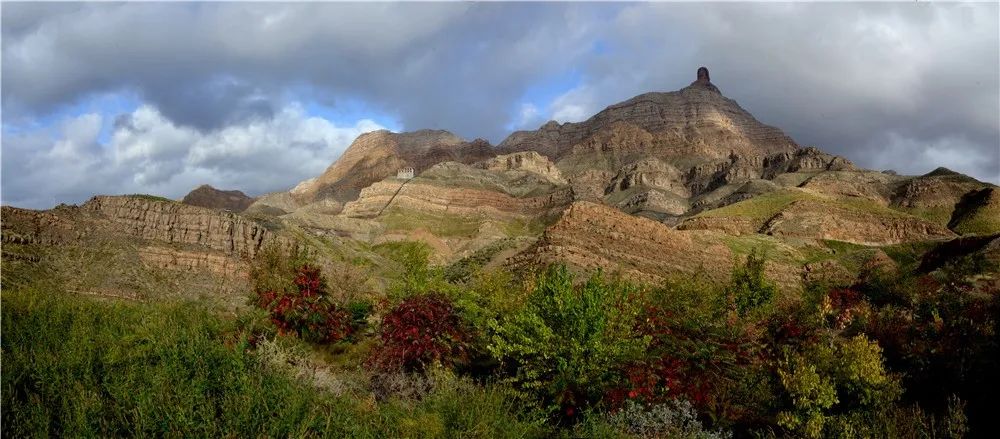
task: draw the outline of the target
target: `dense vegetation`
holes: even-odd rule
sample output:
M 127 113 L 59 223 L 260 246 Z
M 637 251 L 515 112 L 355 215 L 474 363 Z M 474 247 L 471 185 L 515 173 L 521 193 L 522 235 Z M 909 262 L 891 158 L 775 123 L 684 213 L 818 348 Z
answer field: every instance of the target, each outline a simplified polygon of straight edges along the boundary
M 5 435 L 94 435 L 408 437 L 889 437 L 987 437 L 997 429 L 988 417 L 998 386 L 1000 305 L 994 267 L 975 257 L 960 258 L 926 273 L 915 267 L 866 266 L 856 282 L 845 285 L 812 283 L 800 294 L 783 294 L 764 276 L 765 258 L 756 251 L 736 264 L 730 282 L 720 286 L 698 276 L 652 285 L 636 285 L 614 275 L 595 273 L 583 280 L 562 265 L 519 276 L 469 263 L 446 267 L 428 266 L 429 249 L 416 243 L 392 243 L 374 249 L 394 264 L 396 275 L 381 299 L 332 293 L 322 272 L 306 258 L 265 251 L 253 273 L 255 288 L 247 308 L 237 318 L 223 317 L 196 304 L 132 304 L 98 301 L 28 288 L 3 294 L 3 418 Z

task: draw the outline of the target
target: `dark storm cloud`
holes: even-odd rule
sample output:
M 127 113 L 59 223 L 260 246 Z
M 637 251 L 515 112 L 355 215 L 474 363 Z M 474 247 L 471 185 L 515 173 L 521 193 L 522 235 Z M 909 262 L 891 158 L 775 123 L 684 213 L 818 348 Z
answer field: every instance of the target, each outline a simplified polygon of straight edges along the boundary
M 497 142 L 506 135 L 506 127 L 533 128 L 548 119 L 580 120 L 613 103 L 647 91 L 676 90 L 692 82 L 697 65 L 710 66 L 714 83 L 762 121 L 782 128 L 800 143 L 816 145 L 866 166 L 920 174 L 942 165 L 991 181 L 1000 181 L 1000 71 L 997 4 L 574 4 L 416 3 L 396 4 L 124 3 L 52 4 L 4 3 L 2 10 L 2 65 L 4 198 L 74 201 L 78 195 L 122 188 L 176 195 L 205 181 L 258 192 L 283 189 L 322 170 L 359 130 L 378 127 L 372 121 L 333 125 L 309 116 L 296 103 L 314 101 L 336 108 L 352 101 L 397 119 L 404 129 L 440 128 Z M 131 114 L 75 115 L 41 132 L 7 131 L 22 122 L 30 124 L 107 92 L 133 95 L 143 106 Z M 115 136 L 103 142 L 99 136 L 101 121 L 108 121 Z M 546 84 L 548 97 L 533 96 L 540 84 Z M 274 173 L 256 178 L 268 166 Z
M 5 35 L 3 47 L 4 110 L 37 115 L 96 91 L 131 89 L 176 122 L 206 130 L 274 110 L 273 102 L 285 87 L 304 83 L 335 95 L 354 96 L 397 114 L 407 129 L 448 128 L 468 136 L 500 137 L 511 108 L 534 78 L 559 69 L 586 52 L 587 31 L 602 8 L 587 8 L 585 13 L 560 5 L 382 4 L 93 4 L 40 21 L 35 14 L 4 14 L 4 25 L 17 30 Z

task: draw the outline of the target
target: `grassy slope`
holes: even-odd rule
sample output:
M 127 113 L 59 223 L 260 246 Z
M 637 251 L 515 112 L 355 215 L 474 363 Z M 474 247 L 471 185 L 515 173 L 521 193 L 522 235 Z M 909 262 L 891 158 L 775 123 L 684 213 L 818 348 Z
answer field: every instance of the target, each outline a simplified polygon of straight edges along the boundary
M 1000 232 L 1000 206 L 988 206 L 983 208 L 977 209 L 971 214 L 960 220 L 955 225 L 953 229 L 956 232 L 962 234 L 976 234 L 985 235 Z
M 866 213 L 898 217 L 913 217 L 907 213 L 882 206 L 870 200 L 855 198 L 827 198 L 796 190 L 784 190 L 759 195 L 747 200 L 699 213 L 696 217 L 744 217 L 762 221 L 769 219 L 794 202 L 802 200 L 811 200 L 826 203 L 833 207 Z
M 729 205 L 699 213 L 696 217 L 746 217 L 757 220 L 764 221 L 770 218 L 795 201 L 803 200 L 812 198 L 807 194 L 799 191 L 778 191 L 757 196 L 750 199 Z
M 199 306 L 188 304 L 118 304 L 47 292 L 23 290 L 3 293 L 3 420 L 5 436 L 63 436 L 290 437 L 314 436 L 337 437 L 536 437 L 545 435 L 536 422 L 526 422 L 503 388 L 475 386 L 461 380 L 442 387 L 420 401 L 393 401 L 378 403 L 358 395 L 336 397 L 300 383 L 259 360 L 236 335 L 234 322 L 221 319 Z

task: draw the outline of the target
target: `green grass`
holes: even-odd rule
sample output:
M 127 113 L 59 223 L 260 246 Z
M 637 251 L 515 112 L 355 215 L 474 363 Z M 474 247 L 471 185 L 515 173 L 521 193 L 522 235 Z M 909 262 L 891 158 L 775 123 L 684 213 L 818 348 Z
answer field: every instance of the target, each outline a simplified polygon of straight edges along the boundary
M 848 254 L 852 252 L 864 249 L 869 247 L 864 245 L 836 240 L 825 239 L 821 241 L 825 247 L 832 251 L 833 254 Z
M 828 251 L 808 241 L 793 243 L 784 241 L 769 235 L 754 234 L 735 236 L 727 235 L 720 237 L 734 255 L 741 257 L 748 255 L 751 251 L 756 250 L 762 252 L 768 260 L 779 264 L 799 267 L 804 264 L 823 259 L 829 255 Z
M 928 251 L 932 249 L 940 243 L 939 241 L 927 241 L 923 242 L 917 242 L 897 244 L 881 247 L 882 250 L 901 267 L 907 269 L 912 268 L 919 264 L 923 255 Z
M 936 207 L 932 207 L 916 208 L 918 207 L 909 208 L 897 207 L 896 210 L 912 215 L 946 227 L 951 218 L 953 207 L 947 206 L 938 206 Z
M 435 214 L 411 210 L 405 211 L 393 208 L 379 218 L 386 226 L 387 230 L 405 230 L 409 231 L 421 229 L 425 229 L 439 236 L 471 236 L 476 234 L 481 221 L 450 214 Z
M 700 213 L 695 217 L 746 217 L 763 221 L 772 217 L 790 204 L 796 201 L 813 198 L 804 193 L 795 191 L 778 191 L 776 192 L 762 194 L 747 200 Z
M 868 199 L 843 197 L 839 198 L 824 198 L 796 190 L 783 190 L 759 195 L 747 200 L 700 213 L 695 217 L 742 217 L 762 221 L 769 219 L 780 212 L 794 202 L 802 200 L 811 200 L 826 204 L 832 207 L 865 213 L 894 217 L 913 217 L 907 213 L 892 209 L 878 204 Z
M 471 237 L 477 235 L 485 218 L 449 214 L 425 212 L 392 208 L 379 218 L 385 225 L 387 230 L 401 230 L 410 231 L 423 229 L 441 237 Z M 540 234 L 546 226 L 545 219 L 525 219 L 515 218 L 510 220 L 499 222 L 500 229 L 509 237 L 536 235 Z
M 507 237 L 532 236 L 540 235 L 544 231 L 547 226 L 547 221 L 545 218 L 519 219 L 504 222 L 502 228 Z
M 492 243 L 476 251 L 471 255 L 458 260 L 444 268 L 444 278 L 450 282 L 467 282 L 473 274 L 491 261 L 497 254 L 506 249 L 511 247 L 515 244 L 513 240 L 509 239 L 503 239 Z
M 137 198 L 142 199 L 153 201 L 168 202 L 177 203 L 178 201 L 170 199 L 165 197 L 147 194 L 128 194 L 127 197 Z
M 959 234 L 969 234 L 986 235 L 996 233 L 1000 233 L 1000 208 L 982 208 L 963 218 L 962 217 L 952 229 Z
M 130 304 L 98 301 L 58 293 L 29 290 L 5 291 L 2 298 L 3 360 L 2 391 L 4 436 L 19 437 L 67 436 L 72 437 L 140 436 L 199 437 L 540 437 L 549 434 L 538 420 L 529 420 L 504 387 L 483 387 L 461 379 L 446 380 L 429 395 L 418 401 L 393 399 L 382 403 L 357 395 L 334 396 L 290 377 L 285 370 L 267 365 L 241 341 L 233 321 L 222 319 L 200 306 L 189 304 Z

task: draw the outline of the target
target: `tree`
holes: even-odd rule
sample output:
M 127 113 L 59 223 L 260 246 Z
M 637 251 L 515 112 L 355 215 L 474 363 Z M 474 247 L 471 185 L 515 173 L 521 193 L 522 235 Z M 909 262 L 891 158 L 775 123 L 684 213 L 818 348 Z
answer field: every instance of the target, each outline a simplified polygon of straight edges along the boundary
M 777 290 L 776 286 L 765 277 L 766 258 L 754 248 L 748 255 L 743 265 L 736 265 L 733 270 L 729 290 L 729 298 L 739 314 L 744 315 L 751 310 L 771 301 Z

